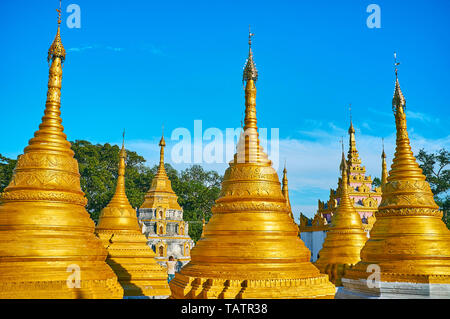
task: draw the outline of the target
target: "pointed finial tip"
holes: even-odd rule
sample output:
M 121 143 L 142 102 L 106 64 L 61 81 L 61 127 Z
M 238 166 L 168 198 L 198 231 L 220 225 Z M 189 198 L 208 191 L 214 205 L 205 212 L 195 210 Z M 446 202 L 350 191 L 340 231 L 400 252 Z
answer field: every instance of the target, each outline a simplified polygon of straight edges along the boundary
M 53 60 L 58 57 L 61 59 L 61 63 L 64 63 L 66 54 L 66 52 L 62 43 L 60 34 L 61 14 L 61 0 L 59 9 L 55 9 L 58 13 L 58 24 L 57 33 L 48 51 L 47 62 L 50 62 L 50 60 Z

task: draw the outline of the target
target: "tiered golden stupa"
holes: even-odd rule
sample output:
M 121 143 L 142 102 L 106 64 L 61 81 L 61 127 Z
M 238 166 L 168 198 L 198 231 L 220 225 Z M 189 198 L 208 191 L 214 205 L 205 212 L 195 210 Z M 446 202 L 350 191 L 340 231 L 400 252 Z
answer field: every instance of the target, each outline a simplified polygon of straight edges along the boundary
M 85 208 L 87 201 L 81 189 L 78 164 L 63 131 L 60 108 L 62 65 L 65 59 L 65 51 L 60 38 L 60 24 L 61 20 L 59 15 L 57 34 L 48 52 L 48 60 L 50 65 L 46 108 L 40 126 L 18 160 L 12 180 L 1 196 L 0 216 L 0 298 L 122 298 L 123 290 L 117 280 L 117 276 L 105 262 L 107 253 L 101 242 L 94 234 L 95 226 Z
M 167 209 L 182 210 L 177 201 L 177 196 L 173 190 L 171 186 L 171 182 L 167 175 L 164 165 L 164 149 L 166 145 L 163 135 L 159 143 L 160 149 L 160 162 L 155 177 L 153 178 L 151 186 L 145 197 L 144 203 L 142 204 L 140 208 L 152 208 L 161 207 Z
M 329 281 L 327 275 L 322 274 L 310 261 L 310 253 L 298 236 L 297 228 L 290 215 L 290 210 L 282 193 L 278 176 L 266 154 L 260 145 L 257 129 L 256 111 L 255 107 L 257 71 L 254 64 L 251 46 L 243 78 L 246 82 L 245 95 L 246 104 L 244 133 L 239 141 L 236 154 L 225 172 L 220 197 L 212 208 L 212 216 L 205 228 L 204 235 L 192 250 L 190 263 L 181 270 L 170 283 L 173 298 L 193 298 L 204 299 L 227 298 L 334 298 L 335 288 Z M 249 38 L 250 45 L 252 33 Z
M 342 286 L 341 279 L 348 267 L 355 264 L 360 261 L 360 252 L 368 238 L 364 230 L 360 216 L 356 211 L 350 198 L 348 192 L 348 184 L 347 165 L 343 151 L 342 154 L 342 159 L 340 168 L 342 173 L 341 184 L 341 194 L 339 206 L 332 218 L 330 228 L 327 234 L 322 248 L 319 253 L 320 257 L 315 264 L 321 272 L 327 274 L 332 282 L 337 286 Z
M 101 212 L 96 230 L 97 235 L 102 241 L 108 252 L 107 262 L 118 276 L 120 283 L 124 289 L 124 297 L 151 297 L 166 298 L 170 295 L 170 291 L 167 281 L 167 274 L 165 269 L 156 262 L 154 252 L 147 244 L 147 239 L 141 232 L 138 222 L 135 209 L 133 209 L 129 202 L 125 192 L 125 166 L 126 152 L 123 144 L 119 154 L 119 164 L 117 184 L 115 194 L 109 203 Z
M 338 297 L 343 298 L 383 298 L 387 297 L 394 298 L 405 297 L 410 298 L 439 297 L 450 298 L 450 232 L 442 220 L 442 214 L 435 202 L 429 185 L 414 157 L 411 149 L 407 131 L 405 111 L 405 99 L 401 91 L 397 75 L 397 62 L 396 65 L 396 80 L 393 101 L 393 109 L 395 116 L 397 134 L 396 145 L 396 151 L 386 184 L 382 186 L 382 201 L 376 216 L 376 221 L 370 233 L 370 238 L 366 243 L 361 252 L 361 261 L 352 269 L 348 271 L 342 280 L 344 288 L 338 292 Z
M 171 182 L 166 172 L 164 164 L 164 149 L 166 145 L 163 135 L 159 143 L 160 149 L 160 160 L 157 172 L 152 181 L 151 187 L 145 196 L 145 200 L 139 210 L 139 221 L 142 225 L 142 231 L 147 238 L 149 244 L 157 253 L 156 259 L 160 264 L 165 266 L 169 257 L 172 256 L 176 259 L 180 267 L 190 261 L 190 250 L 194 244 L 193 240 L 189 236 L 189 224 L 183 220 L 183 210 L 178 203 L 178 198 L 176 194 L 172 189 Z

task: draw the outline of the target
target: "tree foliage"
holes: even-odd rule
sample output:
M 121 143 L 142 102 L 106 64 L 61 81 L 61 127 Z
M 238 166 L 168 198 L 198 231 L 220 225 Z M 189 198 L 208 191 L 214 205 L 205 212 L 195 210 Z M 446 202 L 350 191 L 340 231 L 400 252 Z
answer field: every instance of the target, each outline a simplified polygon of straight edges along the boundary
M 450 161 L 450 152 L 444 149 L 439 150 L 435 153 L 428 153 L 422 148 L 416 156 L 417 160 L 421 163 L 419 165 L 422 169 L 429 183 L 436 202 L 443 211 L 444 214 L 443 219 L 449 229 L 450 229 L 450 198 L 449 194 L 450 184 L 450 171 L 449 167 Z
M 79 167 L 81 178 L 81 186 L 88 200 L 87 209 L 90 214 L 92 219 L 97 222 L 100 212 L 108 203 L 111 199 L 115 191 L 118 171 L 119 155 L 119 148 L 117 145 L 103 144 L 98 144 L 94 145 L 87 141 L 81 140 L 76 140 L 72 145 Z M 130 204 L 134 207 L 139 207 L 143 202 L 145 194 L 149 188 L 154 174 L 151 169 L 144 165 L 145 159 L 135 152 L 127 150 L 125 177 L 126 193 Z
M 3 192 L 4 188 L 6 188 L 8 185 L 12 177 L 14 168 L 15 168 L 17 161 L 17 160 L 10 159 L 6 157 L 5 157 L 0 154 L 0 192 Z
M 375 188 L 381 186 L 381 179 L 379 177 L 375 177 L 372 182 L 372 187 Z

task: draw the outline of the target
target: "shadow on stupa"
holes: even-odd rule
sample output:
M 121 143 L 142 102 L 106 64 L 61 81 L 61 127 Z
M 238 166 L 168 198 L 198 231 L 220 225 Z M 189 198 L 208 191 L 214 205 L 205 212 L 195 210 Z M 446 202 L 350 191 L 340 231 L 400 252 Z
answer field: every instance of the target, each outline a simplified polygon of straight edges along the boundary
M 109 257 L 106 261 L 109 266 L 111 267 L 118 277 L 120 284 L 124 290 L 124 298 L 143 298 L 141 297 L 147 298 L 140 287 L 132 283 L 131 284 L 132 277 L 130 273 L 126 269 L 121 266 L 121 264 L 114 261 Z

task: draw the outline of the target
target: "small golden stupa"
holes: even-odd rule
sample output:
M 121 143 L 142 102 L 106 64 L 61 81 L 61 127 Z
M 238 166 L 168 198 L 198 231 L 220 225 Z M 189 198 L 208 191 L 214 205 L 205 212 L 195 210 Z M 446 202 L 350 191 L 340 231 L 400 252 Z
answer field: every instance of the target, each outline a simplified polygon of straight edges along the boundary
M 151 187 L 145 196 L 144 202 L 139 209 L 153 209 L 159 207 L 165 209 L 176 210 L 181 211 L 182 210 L 177 201 L 177 196 L 173 190 L 171 184 L 171 182 L 165 170 L 164 163 L 164 149 L 166 145 L 164 137 L 162 135 L 159 145 L 161 147 L 160 152 L 160 162 L 158 167 L 157 172 L 152 181 Z
M 120 283 L 124 290 L 124 297 L 130 297 L 134 298 L 147 297 L 167 298 L 170 294 L 170 291 L 167 280 L 167 271 L 155 261 L 155 252 L 147 245 L 147 239 L 141 232 L 138 222 L 135 209 L 133 209 L 129 202 L 125 192 L 125 166 L 126 152 L 123 143 L 119 155 L 119 164 L 117 184 L 115 194 L 109 203 L 102 211 L 96 228 L 96 232 L 98 236 L 102 241 L 108 252 L 107 262 L 117 275 Z
M 48 62 L 51 62 L 45 111 L 39 128 L 18 160 L 11 182 L 1 195 L 0 218 L 0 298 L 48 299 L 59 298 L 122 298 L 123 290 L 117 280 L 117 276 L 105 262 L 107 253 L 101 242 L 94 234 L 95 226 L 85 208 L 87 201 L 81 189 L 78 165 L 61 123 L 60 101 L 62 73 L 62 64 L 65 59 L 65 51 L 60 38 L 61 8 L 59 11 L 58 27 L 56 36 L 48 52 Z
M 396 125 L 396 151 L 386 184 L 382 186 L 382 201 L 376 214 L 376 220 L 370 233 L 370 237 L 361 251 L 361 261 L 352 269 L 348 270 L 342 280 L 344 289 L 338 291 L 337 298 L 410 298 L 439 297 L 450 298 L 450 232 L 442 220 L 442 214 L 435 202 L 429 185 L 412 153 L 407 131 L 405 108 L 405 99 L 401 90 L 397 74 L 397 62 L 395 72 L 396 78 L 394 96 L 392 102 Z
M 330 228 L 327 234 L 322 248 L 319 253 L 319 258 L 315 263 L 321 272 L 327 274 L 332 282 L 337 286 L 342 286 L 341 279 L 346 270 L 349 266 L 354 265 L 360 261 L 360 252 L 368 238 L 364 230 L 360 216 L 356 211 L 349 196 L 348 189 L 348 177 L 347 172 L 348 168 L 346 162 L 344 152 L 342 152 L 342 158 L 340 167 L 342 175 L 341 182 L 341 193 L 340 202 L 336 211 L 332 218 Z
M 258 135 L 255 103 L 256 95 L 255 83 L 258 76 L 250 46 L 248 59 L 244 71 L 246 109 L 244 131 L 239 141 L 236 154 L 225 172 L 220 195 L 212 209 L 213 215 L 205 227 L 203 236 L 191 251 L 191 262 L 179 271 L 170 283 L 173 298 L 204 299 L 227 298 L 249 298 L 253 299 L 266 298 L 334 298 L 336 288 L 330 282 L 327 275 L 322 274 L 310 261 L 310 252 L 298 236 L 298 230 L 290 215 L 290 210 L 282 193 L 278 176 L 266 154 L 260 145 Z M 249 34 L 249 46 L 253 34 Z

